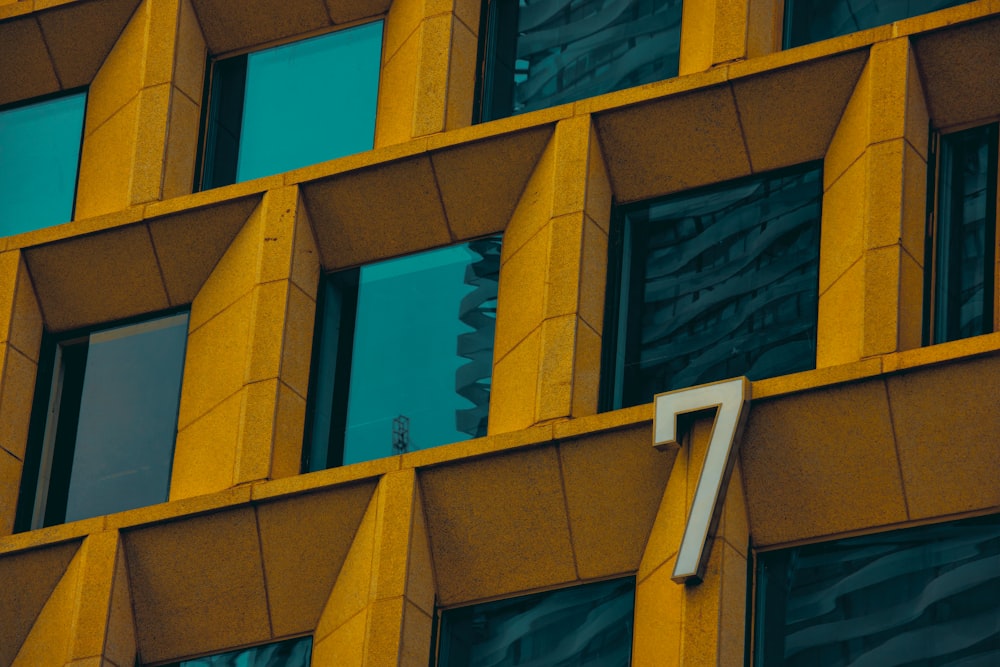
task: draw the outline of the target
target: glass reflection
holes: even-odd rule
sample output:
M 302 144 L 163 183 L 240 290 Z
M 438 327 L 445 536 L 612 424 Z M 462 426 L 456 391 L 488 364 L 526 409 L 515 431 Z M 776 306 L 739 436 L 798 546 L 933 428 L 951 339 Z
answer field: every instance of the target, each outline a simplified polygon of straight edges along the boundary
M 758 559 L 757 665 L 825 667 L 856 665 L 943 667 L 947 665 L 995 665 L 1000 657 L 1000 555 L 1000 514 L 973 519 L 840 540 L 761 554 Z
M 69 221 L 72 217 L 83 128 L 86 93 L 82 92 L 0 110 L 0 236 L 17 234 Z
M 163 667 L 306 667 L 310 665 L 312 637 L 301 637 L 262 646 L 254 647 L 215 655 L 192 659 L 166 665 Z
M 626 667 L 630 661 L 633 630 L 634 578 L 602 582 L 442 611 L 438 667 Z
M 971 0 L 786 0 L 784 48 L 790 48 L 882 25 L 921 14 L 965 3 Z

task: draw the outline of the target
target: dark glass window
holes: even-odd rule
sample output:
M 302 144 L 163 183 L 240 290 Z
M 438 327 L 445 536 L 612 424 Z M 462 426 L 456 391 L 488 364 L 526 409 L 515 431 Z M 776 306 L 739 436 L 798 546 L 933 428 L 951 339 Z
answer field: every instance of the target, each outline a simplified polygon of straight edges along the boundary
M 676 76 L 678 71 L 682 2 L 677 0 L 490 0 L 485 0 L 483 7 L 481 75 L 478 88 L 480 121 L 488 121 Z
M 373 145 L 380 67 L 383 21 L 378 21 L 243 55 L 218 60 L 211 66 L 208 107 L 200 184 L 202 190 L 261 177 L 371 149 Z
M 765 553 L 758 556 L 756 607 L 756 665 L 763 667 L 774 665 L 814 667 L 861 665 L 930 667 L 996 665 L 1000 654 L 1000 514 L 978 518 L 852 538 Z
M 925 327 L 925 342 L 939 343 L 992 332 L 994 328 L 996 218 L 998 125 L 994 123 L 939 137 L 938 148 L 936 203 L 926 265 L 933 268 L 928 274 L 926 293 L 929 297 Z
M 656 393 L 742 375 L 758 379 L 814 368 L 818 291 L 818 266 L 822 188 L 821 165 L 815 163 L 655 199 L 616 207 L 609 245 L 608 294 L 602 379 L 602 408 L 613 409 L 649 402 Z
M 633 628 L 635 579 L 627 578 L 590 584 L 447 610 L 440 612 L 440 633 L 437 666 L 442 667 L 507 667 L 544 665 L 548 667 L 627 667 L 630 663 Z
M 501 241 L 499 235 L 330 274 L 322 282 L 311 390 L 311 439 L 305 450 L 307 472 L 367 460 L 485 435 L 487 426 Z
M 962 4 L 971 0 L 785 0 L 784 48 L 790 48 L 882 25 L 925 13 Z
M 43 100 L 19 104 L 0 110 L 0 236 L 12 235 L 66 222 L 72 219 L 83 130 L 86 92 L 77 92 Z
M 161 667 L 309 667 L 311 655 L 312 637 L 307 636 L 255 647 L 167 664 Z
M 46 341 L 35 400 L 35 411 L 18 509 L 18 529 L 23 530 L 102 515 L 167 501 L 168 495 L 187 335 L 188 314 L 180 313 Z

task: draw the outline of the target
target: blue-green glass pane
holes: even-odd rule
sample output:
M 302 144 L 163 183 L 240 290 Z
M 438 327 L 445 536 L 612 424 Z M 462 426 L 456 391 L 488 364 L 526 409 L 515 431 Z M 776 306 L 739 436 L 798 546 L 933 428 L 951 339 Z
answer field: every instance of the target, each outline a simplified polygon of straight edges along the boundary
M 921 14 L 965 3 L 971 0 L 786 0 L 784 48 L 790 48 L 874 27 Z
M 72 216 L 83 127 L 86 92 L 70 95 L 0 111 L 0 236 L 16 234 L 70 221 Z
M 623 214 L 627 240 L 620 318 L 624 323 L 619 358 L 625 366 L 618 375 L 616 407 L 649 402 L 656 393 L 742 375 L 759 379 L 811 369 L 815 364 L 815 351 L 822 182 L 820 166 L 814 165 L 740 180 L 627 207 Z
M 435 446 L 485 434 L 490 389 L 500 246 L 499 236 L 361 267 L 358 289 L 343 462 L 347 464 Z
M 65 521 L 71 521 L 164 502 L 168 495 L 187 334 L 188 314 L 180 314 L 92 333 L 90 337 Z
M 1000 515 L 991 516 L 816 544 L 761 554 L 758 558 L 757 581 L 757 666 L 782 665 L 786 667 L 894 666 L 923 667 L 1000 665 Z
M 199 658 L 182 661 L 164 667 L 309 667 L 311 655 L 312 637 L 301 637 L 280 642 Z
M 634 599 L 634 578 L 628 578 L 597 583 L 442 611 L 438 667 L 625 667 L 629 666 L 633 631 Z
M 253 53 L 248 57 L 244 108 L 237 171 L 237 182 L 269 175 L 371 149 L 373 145 L 381 52 L 383 23 L 378 21 Z

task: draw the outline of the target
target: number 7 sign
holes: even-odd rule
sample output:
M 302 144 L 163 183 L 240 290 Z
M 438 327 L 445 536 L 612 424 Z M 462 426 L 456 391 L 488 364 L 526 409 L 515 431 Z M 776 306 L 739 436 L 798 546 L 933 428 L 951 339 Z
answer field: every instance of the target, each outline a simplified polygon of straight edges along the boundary
M 676 583 L 701 582 L 709 555 L 708 544 L 717 526 L 727 485 L 736 459 L 735 452 L 749 409 L 751 386 L 746 376 L 660 394 L 655 397 L 654 428 L 654 445 L 658 450 L 679 447 L 680 436 L 677 432 L 678 415 L 715 408 L 716 412 L 710 439 L 676 561 L 672 578 Z

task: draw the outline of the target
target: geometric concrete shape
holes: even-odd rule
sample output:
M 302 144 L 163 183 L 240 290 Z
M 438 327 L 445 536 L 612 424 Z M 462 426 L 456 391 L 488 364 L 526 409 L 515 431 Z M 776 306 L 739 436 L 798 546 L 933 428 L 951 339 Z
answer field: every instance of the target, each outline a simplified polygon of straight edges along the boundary
M 279 3 L 268 0 L 193 0 L 193 5 L 210 52 L 215 55 L 321 29 L 333 25 L 322 0 L 285 0 Z

